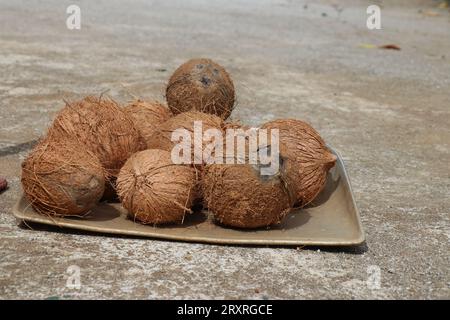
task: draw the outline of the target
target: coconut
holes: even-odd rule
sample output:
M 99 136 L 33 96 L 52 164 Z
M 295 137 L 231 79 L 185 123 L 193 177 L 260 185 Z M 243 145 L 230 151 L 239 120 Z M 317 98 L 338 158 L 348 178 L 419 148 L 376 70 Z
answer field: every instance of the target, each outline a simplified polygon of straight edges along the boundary
M 130 117 L 133 121 L 136 127 L 139 132 L 142 139 L 142 150 L 147 149 L 150 139 L 159 125 L 168 120 L 172 115 L 171 111 L 164 105 L 159 102 L 155 101 L 151 101 L 135 100 L 126 106 L 124 110 Z
M 227 153 L 231 153 L 231 157 L 234 161 L 236 156 L 239 156 L 243 162 L 248 160 L 247 156 L 249 151 L 249 138 L 251 133 L 251 129 L 257 129 L 241 123 L 238 119 L 235 121 L 229 121 L 225 122 L 223 126 L 224 134 L 224 143 L 223 147 L 224 161 L 226 161 L 226 158 L 230 158 L 230 155 L 227 155 Z M 242 143 L 242 138 L 245 144 L 245 152 L 244 156 L 236 154 L 241 151 L 238 150 L 238 145 L 241 143 Z M 232 143 L 233 148 L 227 144 Z
M 190 157 L 187 156 L 197 169 L 201 169 L 203 165 L 206 161 L 200 152 L 206 149 L 213 141 L 207 139 L 203 139 L 203 136 L 208 129 L 217 129 L 222 136 L 223 132 L 223 121 L 217 116 L 196 111 L 191 111 L 176 115 L 161 125 L 150 139 L 149 148 L 155 148 L 172 152 L 175 146 L 187 143 L 186 149 L 190 150 Z M 187 141 L 180 137 L 178 141 L 175 136 L 172 142 L 172 136 L 180 129 L 190 135 L 190 141 Z M 198 136 L 194 134 L 196 124 L 200 126 L 198 132 Z M 196 154 L 194 146 L 198 146 L 198 151 Z
M 136 153 L 130 157 L 120 171 L 117 181 L 117 191 L 122 204 L 128 211 L 130 217 L 144 224 L 153 224 L 182 223 L 186 213 L 191 213 L 190 209 L 194 200 L 195 174 L 194 170 L 191 166 L 175 164 L 172 161 L 170 152 L 162 150 L 153 149 L 149 149 Z
M 203 188 L 204 204 L 212 214 L 216 221 L 222 225 L 239 228 L 252 228 L 267 227 L 281 222 L 283 218 L 290 210 L 292 202 L 288 191 L 285 187 L 284 183 L 278 174 L 270 176 L 262 176 L 258 167 L 248 164 L 213 164 L 206 167 L 202 184 Z
M 166 97 L 170 110 L 175 114 L 181 113 L 191 110 L 196 110 L 217 115 L 223 119 L 228 118 L 234 108 L 235 94 L 233 82 L 225 69 L 220 65 L 209 59 L 192 59 L 181 65 L 171 76 L 166 89 Z
M 120 169 L 128 158 L 134 153 L 140 149 L 140 135 L 129 116 L 120 108 L 116 102 L 108 98 L 89 96 L 81 100 L 71 103 L 66 102 L 66 106 L 58 114 L 54 120 L 52 125 L 49 129 L 49 134 L 59 138 L 76 140 L 91 150 L 98 158 L 110 177 L 114 180 Z M 115 186 L 109 185 L 106 190 L 111 190 Z
M 98 158 L 84 146 L 72 140 L 56 140 L 48 138 L 40 142 L 31 152 L 22 164 L 22 176 L 21 181 L 25 195 L 35 210 L 40 213 L 53 216 L 84 215 L 94 207 L 101 197 L 104 191 L 105 181 L 105 172 Z
M 203 157 L 203 151 L 207 149 L 208 145 L 212 142 L 202 138 L 205 131 L 211 129 L 216 129 L 223 133 L 222 129 L 223 123 L 222 119 L 214 115 L 195 111 L 184 112 L 171 118 L 159 127 L 149 141 L 149 148 L 165 150 L 171 152 L 176 151 L 176 147 L 185 146 L 182 151 L 175 152 L 180 156 L 185 157 L 185 164 L 191 163 L 194 166 L 197 178 L 196 199 L 198 200 L 202 199 L 201 190 L 202 169 L 207 162 L 212 160 L 208 160 L 215 156 L 214 149 L 210 154 L 206 154 L 207 157 Z M 183 137 L 178 140 L 172 141 L 172 134 L 181 129 L 185 129 L 191 140 L 187 142 Z M 199 130 L 200 135 L 194 135 L 195 123 L 201 124 L 201 131 Z M 196 152 L 194 146 L 198 146 L 199 152 Z M 186 155 L 184 151 L 190 153 Z
M 325 185 L 328 171 L 334 166 L 336 160 L 336 156 L 332 154 L 317 131 L 308 124 L 302 121 L 293 119 L 281 119 L 268 122 L 261 126 L 262 129 L 279 129 L 279 148 L 282 161 L 281 174 L 288 187 L 295 196 L 297 205 L 304 206 L 310 203 L 321 192 Z

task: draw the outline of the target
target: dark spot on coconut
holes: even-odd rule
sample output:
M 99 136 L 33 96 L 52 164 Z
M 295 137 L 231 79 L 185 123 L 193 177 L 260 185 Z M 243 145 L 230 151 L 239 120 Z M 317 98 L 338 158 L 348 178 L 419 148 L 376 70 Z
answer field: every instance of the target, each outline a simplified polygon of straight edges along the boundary
M 204 65 L 202 64 L 198 64 L 196 65 L 197 69 L 201 69 L 199 70 L 203 69 Z
M 279 163 L 280 171 L 282 171 L 282 170 L 285 166 L 285 164 L 284 166 L 285 162 L 284 158 L 280 155 L 279 156 Z
M 201 80 L 200 80 L 204 86 L 208 86 L 211 82 L 211 79 L 205 76 L 202 76 Z

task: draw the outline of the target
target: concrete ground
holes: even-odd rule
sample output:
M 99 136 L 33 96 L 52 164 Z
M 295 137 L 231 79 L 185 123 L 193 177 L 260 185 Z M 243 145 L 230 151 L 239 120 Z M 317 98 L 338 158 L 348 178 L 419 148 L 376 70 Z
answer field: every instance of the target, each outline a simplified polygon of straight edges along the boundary
M 5 175 L 11 187 L 0 195 L 0 298 L 75 299 L 104 298 L 350 298 L 450 298 L 449 246 L 450 220 L 450 13 L 439 1 L 300 1 L 286 0 L 264 1 L 137 1 L 127 4 L 121 1 L 0 1 L 0 175 Z M 327 142 L 342 153 L 351 178 L 367 239 L 366 245 L 352 250 L 319 248 L 276 248 L 208 245 L 84 234 L 56 229 L 19 226 L 11 211 L 20 193 L 20 163 L 62 105 L 62 100 L 105 91 L 120 102 L 126 102 L 132 95 L 163 100 L 164 86 L 171 72 L 186 59 L 199 56 L 213 58 L 229 69 L 237 89 L 238 105 L 232 116 L 252 125 L 283 116 L 305 119 L 318 129 Z M 74 2 L 81 7 L 81 30 L 67 30 L 66 25 L 66 7 Z M 368 30 L 366 8 L 371 2 L 381 6 L 382 30 Z M 66 287 L 71 265 L 80 266 L 81 289 Z M 395 43 L 401 51 L 379 49 L 374 46 Z

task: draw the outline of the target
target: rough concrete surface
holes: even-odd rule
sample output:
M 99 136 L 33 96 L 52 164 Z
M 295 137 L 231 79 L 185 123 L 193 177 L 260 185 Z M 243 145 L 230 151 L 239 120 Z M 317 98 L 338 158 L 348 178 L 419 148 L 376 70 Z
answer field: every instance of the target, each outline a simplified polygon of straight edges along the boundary
M 74 298 L 79 299 L 102 298 L 295 298 L 450 298 L 449 246 L 450 222 L 450 16 L 448 9 L 438 7 L 440 1 L 299 1 L 285 0 L 263 1 L 132 1 L 106 1 L 0 1 L 0 174 L 7 177 L 10 187 L 0 195 L 0 298 Z M 75 99 L 87 94 L 105 92 L 122 103 L 134 96 L 163 99 L 164 87 L 172 70 L 190 57 L 211 57 L 229 69 L 236 85 L 238 101 L 233 117 L 253 126 L 274 118 L 289 117 L 304 119 L 313 124 L 328 142 L 342 153 L 351 178 L 367 241 L 366 245 L 355 249 L 223 246 L 104 236 L 47 228 L 19 226 L 11 211 L 20 193 L 20 163 L 66 99 Z M 66 7 L 74 2 L 81 7 L 82 30 L 67 30 L 66 25 Z M 371 2 L 381 6 L 382 30 L 368 30 L 366 8 Z M 81 289 L 67 288 L 68 268 L 72 264 L 81 267 Z M 377 49 L 371 46 L 393 43 L 401 47 L 401 51 Z M 373 281 L 378 269 L 380 273 L 379 288 Z

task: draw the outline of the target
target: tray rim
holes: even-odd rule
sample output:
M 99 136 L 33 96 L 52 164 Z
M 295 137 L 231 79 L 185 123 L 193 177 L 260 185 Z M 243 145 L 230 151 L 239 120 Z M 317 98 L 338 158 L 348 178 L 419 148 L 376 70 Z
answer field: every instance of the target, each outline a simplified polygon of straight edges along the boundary
M 63 222 L 61 225 L 44 216 L 40 217 L 31 217 L 20 210 L 20 205 L 23 200 L 27 201 L 22 191 L 12 210 L 14 216 L 19 220 L 67 229 L 86 231 L 106 235 L 118 235 L 126 237 L 139 237 L 141 238 L 187 242 L 196 243 L 204 243 L 226 245 L 247 245 L 270 246 L 327 246 L 331 247 L 348 246 L 357 246 L 362 244 L 366 241 L 364 230 L 361 223 L 360 212 L 356 204 L 350 180 L 341 155 L 337 150 L 329 146 L 326 146 L 337 156 L 337 160 L 341 168 L 344 182 L 349 190 L 349 194 L 355 214 L 358 236 L 351 240 L 337 240 L 322 238 L 321 240 L 307 239 L 309 238 L 287 240 L 259 239 L 242 239 L 214 238 L 198 236 L 189 236 L 155 233 L 151 234 L 137 230 L 124 230 L 113 228 L 106 230 L 96 226 L 74 224 L 69 220 L 62 217 L 54 218 Z

